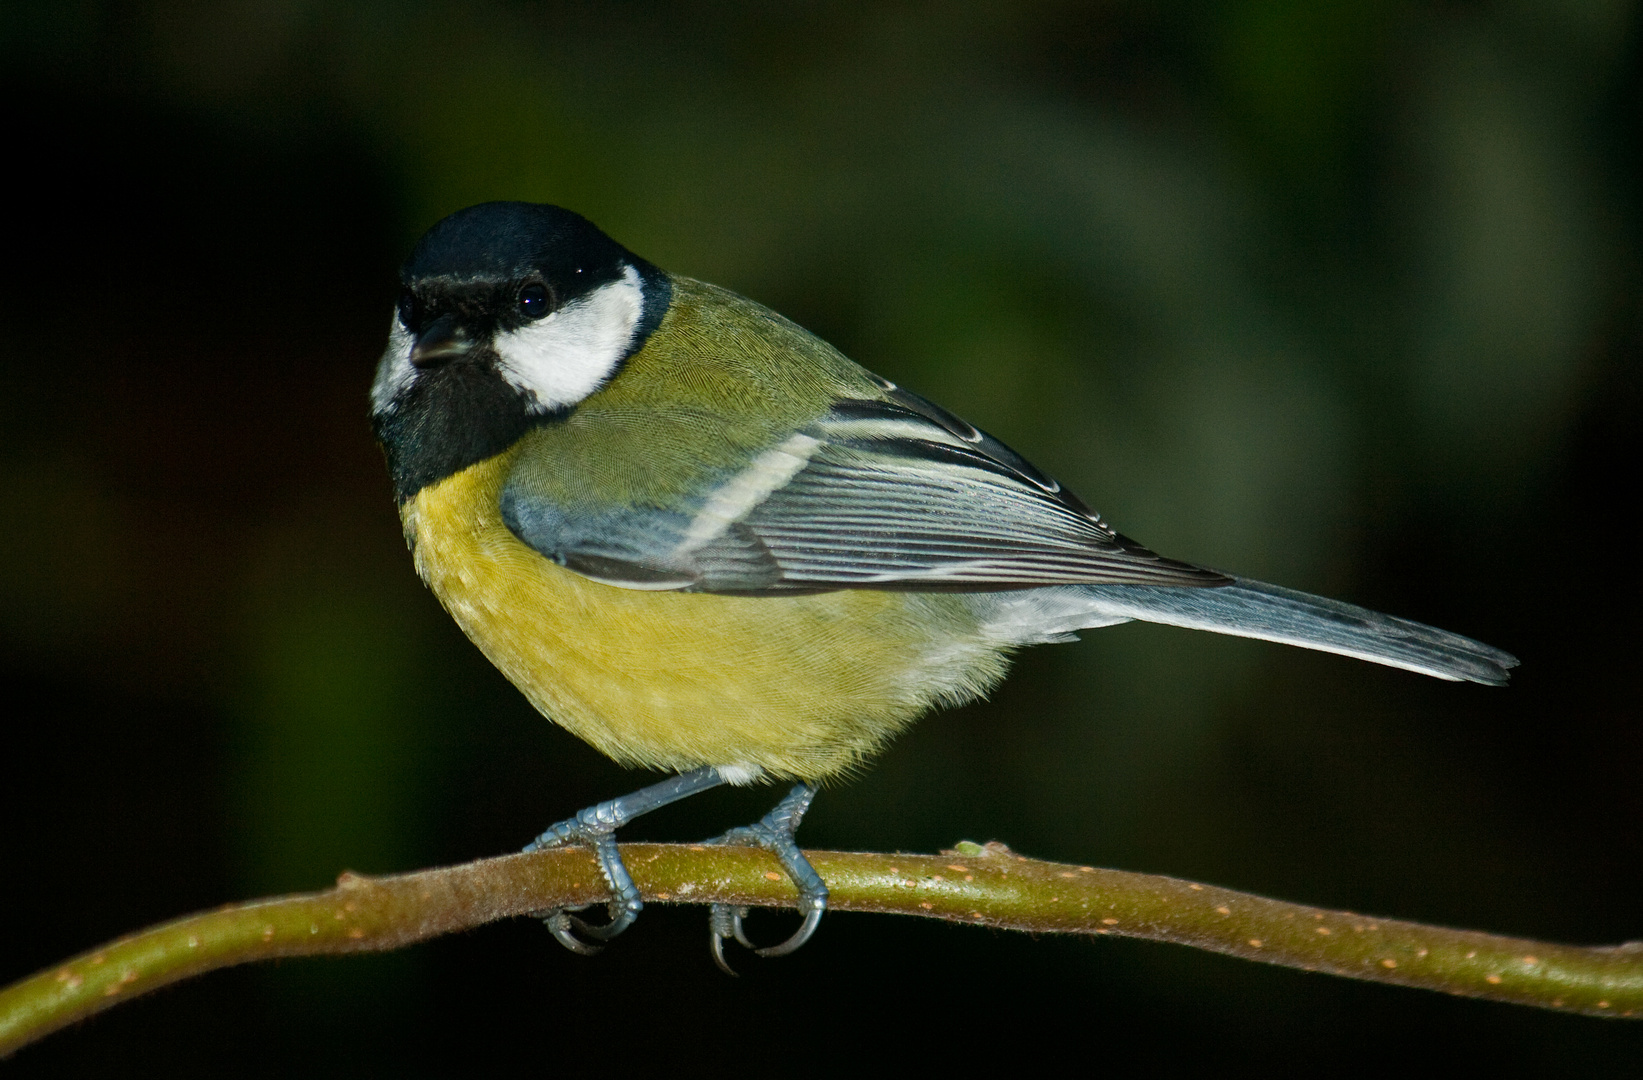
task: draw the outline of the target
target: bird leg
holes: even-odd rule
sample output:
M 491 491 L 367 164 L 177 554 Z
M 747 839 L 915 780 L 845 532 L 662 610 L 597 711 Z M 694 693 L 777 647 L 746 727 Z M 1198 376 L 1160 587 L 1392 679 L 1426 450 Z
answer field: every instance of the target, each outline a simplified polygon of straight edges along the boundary
M 536 913 L 556 939 L 568 949 L 582 955 L 596 955 L 604 946 L 583 940 L 589 938 L 605 943 L 630 927 L 644 905 L 640 894 L 621 858 L 614 836 L 615 830 L 636 817 L 727 782 L 714 767 L 703 767 L 668 779 L 635 792 L 587 808 L 549 828 L 523 849 L 525 853 L 579 843 L 592 849 L 613 895 L 608 907 L 610 918 L 606 924 L 591 925 L 568 912 L 581 909 L 550 909 Z
M 728 974 L 736 975 L 724 958 L 723 943 L 728 936 L 764 958 L 790 954 L 806 943 L 815 931 L 828 903 L 828 889 L 818 873 L 796 844 L 795 831 L 817 793 L 817 787 L 801 781 L 763 819 L 752 825 L 734 829 L 705 843 L 761 847 L 775 855 L 799 891 L 798 909 L 805 915 L 802 924 L 789 939 L 777 945 L 762 948 L 755 946 L 745 934 L 742 924 L 747 908 L 725 904 L 713 904 L 710 913 L 710 944 L 715 963 Z

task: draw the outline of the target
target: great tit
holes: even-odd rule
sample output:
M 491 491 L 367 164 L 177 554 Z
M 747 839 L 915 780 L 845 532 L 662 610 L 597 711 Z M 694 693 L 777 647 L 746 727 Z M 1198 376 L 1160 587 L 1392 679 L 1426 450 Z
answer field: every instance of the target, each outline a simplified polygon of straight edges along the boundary
M 826 888 L 792 838 L 818 784 L 855 770 L 928 709 L 972 701 L 1002 679 L 1011 653 L 1022 646 L 1070 640 L 1082 629 L 1139 620 L 1300 645 L 1453 680 L 1503 685 L 1514 656 L 1428 626 L 1162 557 L 1117 532 L 1084 502 L 986 432 L 861 367 L 784 317 L 727 290 L 667 272 L 623 248 L 580 215 L 552 205 L 492 201 L 450 214 L 424 234 L 401 269 L 401 292 L 370 398 L 415 569 L 473 642 L 541 712 L 620 763 L 679 774 L 551 827 L 531 846 L 592 845 L 613 891 L 610 922 L 591 926 L 560 911 L 546 923 L 567 947 L 586 953 L 631 923 L 642 903 L 614 845 L 613 829 L 636 815 L 712 786 L 778 778 L 798 783 L 765 820 L 719 839 L 771 849 L 796 881 L 805 922 L 789 941 L 761 953 L 787 953 L 809 937 L 826 905 Z M 735 909 L 712 911 L 712 949 L 720 964 L 726 935 L 748 944 Z

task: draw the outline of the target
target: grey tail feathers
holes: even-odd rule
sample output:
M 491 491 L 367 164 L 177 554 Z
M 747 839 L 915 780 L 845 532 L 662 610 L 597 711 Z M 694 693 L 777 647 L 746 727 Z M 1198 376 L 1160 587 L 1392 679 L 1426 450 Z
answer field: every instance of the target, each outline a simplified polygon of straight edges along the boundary
M 1348 656 L 1450 680 L 1503 686 L 1518 660 L 1510 654 L 1457 634 L 1353 605 L 1237 577 L 1230 585 L 1215 587 L 1087 586 L 1078 588 L 1090 602 L 1088 610 L 1094 618 L 1084 625 L 1100 625 L 1130 619 L 1277 642 Z

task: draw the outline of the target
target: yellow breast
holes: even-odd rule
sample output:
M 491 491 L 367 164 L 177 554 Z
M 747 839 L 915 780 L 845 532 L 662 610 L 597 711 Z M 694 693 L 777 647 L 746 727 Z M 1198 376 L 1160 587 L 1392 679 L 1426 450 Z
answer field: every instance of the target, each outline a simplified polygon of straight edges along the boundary
M 519 541 L 502 521 L 497 499 L 511 460 L 512 451 L 479 463 L 419 492 L 401 511 L 418 572 L 469 637 L 539 710 L 611 757 L 626 764 L 680 770 L 707 765 L 756 766 L 777 777 L 823 780 L 854 767 L 935 702 L 952 703 L 981 694 L 1002 676 L 1006 664 L 995 643 L 982 642 L 963 602 L 944 595 L 848 590 L 776 599 L 630 590 L 592 582 L 553 563 Z

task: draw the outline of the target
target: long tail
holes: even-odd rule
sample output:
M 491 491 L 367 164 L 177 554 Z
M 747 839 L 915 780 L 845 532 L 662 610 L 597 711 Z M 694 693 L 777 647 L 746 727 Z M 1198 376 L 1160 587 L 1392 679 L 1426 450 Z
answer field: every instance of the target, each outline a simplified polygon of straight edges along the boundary
M 1231 585 L 1216 587 L 1086 586 L 1077 589 L 1091 602 L 1086 610 L 1095 617 L 1083 625 L 1100 625 L 1130 619 L 1284 643 L 1348 656 L 1450 680 L 1503 686 L 1518 660 L 1510 654 L 1457 634 L 1348 604 L 1255 581 L 1235 578 Z

